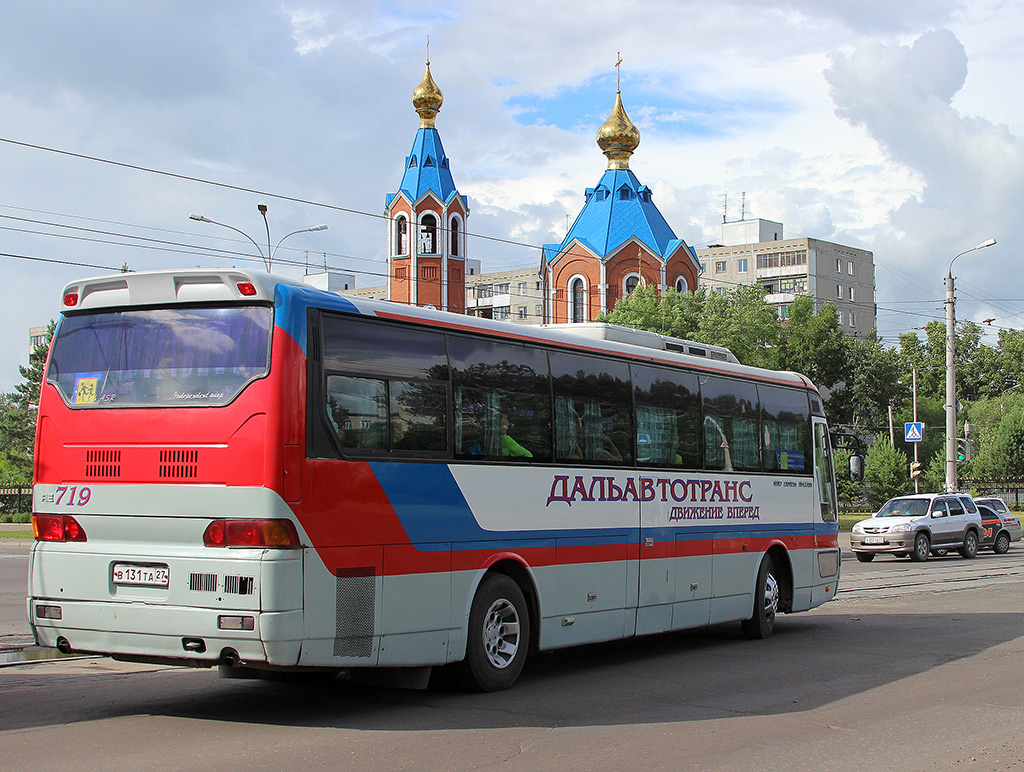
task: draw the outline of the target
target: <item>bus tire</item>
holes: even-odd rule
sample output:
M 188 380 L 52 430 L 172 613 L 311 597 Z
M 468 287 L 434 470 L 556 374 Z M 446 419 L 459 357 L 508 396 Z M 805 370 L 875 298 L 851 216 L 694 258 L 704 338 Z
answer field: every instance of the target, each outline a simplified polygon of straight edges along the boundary
M 477 591 L 470 610 L 466 658 L 456 666 L 455 673 L 462 686 L 471 691 L 493 692 L 507 689 L 514 685 L 525 663 L 530 637 L 530 621 L 525 597 L 516 582 L 504 574 L 491 574 L 484 579 Z
M 780 596 L 780 588 L 775 572 L 774 562 L 769 554 L 763 557 L 758 573 L 754 595 L 754 608 L 752 616 L 748 619 L 742 621 L 743 634 L 749 639 L 767 639 L 772 633 Z

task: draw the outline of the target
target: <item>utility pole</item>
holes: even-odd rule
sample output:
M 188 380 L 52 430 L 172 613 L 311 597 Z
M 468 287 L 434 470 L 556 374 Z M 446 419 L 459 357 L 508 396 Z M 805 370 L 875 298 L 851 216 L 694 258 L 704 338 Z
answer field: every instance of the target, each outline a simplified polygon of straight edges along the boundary
M 950 261 L 946 279 L 946 297 L 945 301 L 946 311 L 946 459 L 945 489 L 948 493 L 958 490 L 956 451 L 957 447 L 956 426 L 957 420 L 956 415 L 957 411 L 955 369 L 955 303 L 954 280 L 952 273 L 953 264 L 957 258 L 965 254 L 996 244 L 996 240 L 992 238 L 958 254 Z

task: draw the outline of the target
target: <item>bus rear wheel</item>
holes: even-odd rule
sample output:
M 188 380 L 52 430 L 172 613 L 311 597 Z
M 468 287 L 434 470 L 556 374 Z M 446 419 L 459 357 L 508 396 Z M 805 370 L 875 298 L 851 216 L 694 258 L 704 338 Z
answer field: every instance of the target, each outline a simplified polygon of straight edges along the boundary
M 754 608 L 752 616 L 742 622 L 742 629 L 745 636 L 750 639 L 764 639 L 769 637 L 772 633 L 778 608 L 780 593 L 779 584 L 775 574 L 774 563 L 770 555 L 765 554 L 758 573 L 754 596 Z
M 455 672 L 460 684 L 472 691 L 494 692 L 507 689 L 514 685 L 524 666 L 530 637 L 529 617 L 525 597 L 515 581 L 503 574 L 492 574 L 485 578 L 474 597 L 470 613 L 466 658 L 456 666 Z

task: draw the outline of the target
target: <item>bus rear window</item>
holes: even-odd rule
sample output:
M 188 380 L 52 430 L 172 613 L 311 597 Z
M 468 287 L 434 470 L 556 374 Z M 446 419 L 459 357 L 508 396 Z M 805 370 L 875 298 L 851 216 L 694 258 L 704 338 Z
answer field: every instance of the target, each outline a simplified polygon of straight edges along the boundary
M 67 316 L 60 322 L 53 345 L 46 381 L 58 387 L 67 402 L 76 407 L 203 406 L 228 404 L 250 381 L 268 374 L 273 309 L 265 306 L 231 306 L 225 307 L 167 308 L 105 312 Z

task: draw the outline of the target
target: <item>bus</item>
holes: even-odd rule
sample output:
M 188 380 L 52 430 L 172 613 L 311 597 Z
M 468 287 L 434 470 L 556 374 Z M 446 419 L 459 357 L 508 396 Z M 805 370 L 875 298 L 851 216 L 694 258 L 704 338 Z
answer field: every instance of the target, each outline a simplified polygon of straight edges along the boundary
M 420 680 L 442 665 L 470 690 L 495 691 L 513 686 L 530 652 L 724 623 L 738 623 L 749 639 L 770 636 L 778 614 L 809 610 L 835 597 L 840 567 L 834 468 L 821 397 L 807 377 L 688 354 L 320 291 L 299 282 L 249 270 L 193 270 L 117 274 L 72 282 L 65 289 L 41 391 L 36 441 L 28 612 L 38 645 L 138 662 L 220 667 L 223 676 L 309 670 L 370 675 L 375 667 Z

